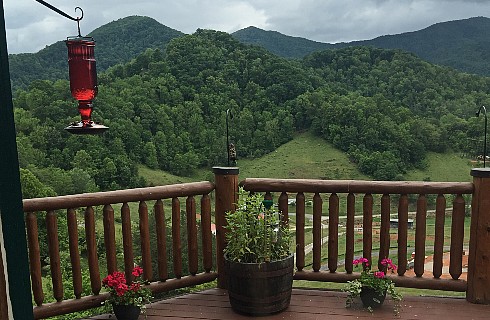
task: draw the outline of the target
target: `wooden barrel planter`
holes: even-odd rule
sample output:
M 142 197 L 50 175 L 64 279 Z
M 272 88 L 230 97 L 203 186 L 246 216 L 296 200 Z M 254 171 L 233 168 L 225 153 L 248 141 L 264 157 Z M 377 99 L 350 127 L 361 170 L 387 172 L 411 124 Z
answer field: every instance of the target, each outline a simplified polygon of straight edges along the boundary
M 271 314 L 279 312 L 285 309 L 289 306 L 291 296 L 293 279 L 294 257 L 291 255 L 284 259 L 265 263 L 243 263 L 225 260 L 225 263 L 229 277 L 228 288 L 229 299 L 233 310 L 239 313 L 257 316 Z

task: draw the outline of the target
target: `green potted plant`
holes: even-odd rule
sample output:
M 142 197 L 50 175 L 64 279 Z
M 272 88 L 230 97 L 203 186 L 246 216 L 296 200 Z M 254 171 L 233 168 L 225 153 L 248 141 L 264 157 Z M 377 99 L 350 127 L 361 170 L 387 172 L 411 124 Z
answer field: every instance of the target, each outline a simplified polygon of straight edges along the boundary
M 272 200 L 265 200 L 258 194 L 251 194 L 240 188 L 237 209 L 226 213 L 227 222 L 226 231 L 227 245 L 225 249 L 225 264 L 228 275 L 228 290 L 231 306 L 236 312 L 252 315 L 263 315 L 280 312 L 289 306 L 292 287 L 294 260 L 289 247 L 290 234 L 288 226 L 282 223 L 281 214 L 272 204 Z
M 380 270 L 376 271 L 372 271 L 368 259 L 362 258 L 353 260 L 353 263 L 356 267 L 361 265 L 363 269 L 359 278 L 355 280 L 347 282 L 346 288 L 344 290 L 348 292 L 346 306 L 349 307 L 353 304 L 354 298 L 360 297 L 364 306 L 371 312 L 376 308 L 382 305 L 388 292 L 394 303 L 394 313 L 398 315 L 399 309 L 399 305 L 402 298 L 401 294 L 396 290 L 395 285 L 391 279 L 387 278 L 385 272 Z M 386 258 L 381 261 L 381 265 L 385 266 L 387 271 L 394 272 L 397 268 L 391 259 Z
M 112 306 L 115 315 L 118 320 L 133 320 L 138 319 L 142 309 L 145 307 L 145 304 L 149 303 L 152 297 L 151 290 L 143 286 L 146 282 L 140 279 L 140 278 L 143 273 L 143 269 L 139 266 L 135 266 L 132 273 L 135 279 L 131 283 L 127 283 L 125 275 L 123 272 L 116 271 L 104 278 L 102 282 L 103 286 L 108 289 L 110 293 L 110 297 L 106 302 Z

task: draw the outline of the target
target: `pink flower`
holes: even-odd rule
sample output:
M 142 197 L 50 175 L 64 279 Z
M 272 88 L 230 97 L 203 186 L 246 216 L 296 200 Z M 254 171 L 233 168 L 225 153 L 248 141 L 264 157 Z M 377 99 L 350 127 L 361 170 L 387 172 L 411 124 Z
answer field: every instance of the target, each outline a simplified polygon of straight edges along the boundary
M 361 263 L 365 265 L 365 266 L 369 266 L 369 260 L 367 258 L 361 257 L 361 258 L 353 260 L 353 264 L 356 265 L 361 264 Z
M 374 276 L 377 278 L 380 278 L 381 279 L 385 277 L 385 273 L 382 271 L 376 271 L 378 272 L 374 272 Z
M 393 263 L 391 259 L 387 258 L 386 258 L 381 261 L 381 263 L 382 265 L 387 266 L 388 269 L 391 270 L 395 271 L 397 268 L 397 266 Z

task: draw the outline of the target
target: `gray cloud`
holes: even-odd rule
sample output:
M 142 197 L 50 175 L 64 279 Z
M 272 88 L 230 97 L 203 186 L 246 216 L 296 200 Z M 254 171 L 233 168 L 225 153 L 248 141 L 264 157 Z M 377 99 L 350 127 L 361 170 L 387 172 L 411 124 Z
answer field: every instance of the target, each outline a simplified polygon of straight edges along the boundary
M 254 26 L 268 30 L 274 30 L 289 35 L 298 36 L 322 42 L 333 42 L 369 39 L 382 35 L 399 33 L 418 30 L 438 22 L 467 18 L 475 16 L 490 16 L 490 0 L 406 0 L 402 1 L 388 0 L 207 0 L 152 1 L 118 0 L 86 0 L 82 1 L 48 0 L 53 5 L 72 15 L 76 15 L 74 8 L 80 5 L 84 10 L 85 16 L 81 23 L 82 34 L 86 34 L 98 27 L 111 21 L 131 15 L 150 16 L 165 25 L 186 33 L 192 33 L 198 28 L 212 29 L 230 32 L 249 26 Z M 76 23 L 60 16 L 32 0 L 4 0 L 9 53 L 34 52 L 53 42 L 64 39 L 68 36 L 76 34 Z

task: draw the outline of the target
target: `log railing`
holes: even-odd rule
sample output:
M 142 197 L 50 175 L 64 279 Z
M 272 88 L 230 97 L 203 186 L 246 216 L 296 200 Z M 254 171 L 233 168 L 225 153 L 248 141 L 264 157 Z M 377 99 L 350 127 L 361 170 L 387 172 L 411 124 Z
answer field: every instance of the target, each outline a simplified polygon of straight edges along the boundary
M 99 306 L 109 295 L 101 289 L 101 270 L 109 273 L 119 268 L 125 271 L 129 279 L 134 262 L 141 263 L 153 293 L 205 283 L 218 279 L 218 287 L 227 288 L 223 254 L 225 244 L 225 212 L 234 209 L 238 190 L 238 168 L 214 168 L 215 183 L 202 182 L 147 188 L 24 200 L 33 296 L 35 303 L 34 314 L 37 319 L 79 311 Z M 241 184 L 246 190 L 263 193 L 267 199 L 277 194 L 278 207 L 284 214 L 284 219 L 289 219 L 288 200 L 294 198 L 296 202 L 296 264 L 295 279 L 337 282 L 346 282 L 359 276 L 353 268 L 352 260 L 362 255 L 379 265 L 380 257 L 398 257 L 398 274 L 390 276 L 398 286 L 456 291 L 466 291 L 467 301 L 490 304 L 490 214 L 490 169 L 472 169 L 473 183 L 344 181 L 273 179 L 245 179 Z M 49 270 L 52 280 L 52 293 L 56 302 L 46 302 L 43 290 L 38 221 L 39 217 L 45 217 L 49 258 Z M 60 215 L 66 215 L 67 241 L 69 245 L 69 258 L 72 299 L 65 299 L 66 291 L 62 279 L 66 271 L 62 266 L 60 254 L 59 221 Z M 425 271 L 424 263 L 427 246 L 426 225 L 429 197 L 435 197 L 435 223 L 433 244 L 427 249 L 433 251 L 433 272 Z M 406 275 L 410 199 L 415 199 L 415 241 L 414 276 Z M 312 194 L 312 262 L 310 271 L 305 260 L 305 245 L 306 197 Z M 465 219 L 471 219 L 467 281 L 461 278 L 465 223 Z M 210 192 L 215 196 L 216 262 L 212 259 L 211 211 Z M 82 265 L 88 265 L 91 294 L 84 295 L 82 287 Z M 355 252 L 355 221 L 362 222 L 362 248 Z M 390 217 L 393 213 L 398 219 L 397 241 L 390 240 Z M 443 254 L 448 249 L 450 253 L 449 280 L 443 277 Z M 141 259 L 134 257 L 132 236 L 136 234 L 140 237 Z M 198 210 L 201 216 L 202 250 L 198 250 L 196 217 Z M 328 245 L 322 247 L 322 219 L 328 218 Z M 182 244 L 188 243 L 188 273 L 184 274 Z M 449 247 L 445 245 L 445 221 L 451 220 Z M 153 203 L 154 230 L 150 230 L 149 201 Z M 170 207 L 172 226 L 166 227 L 165 207 Z M 471 217 L 465 216 L 468 195 L 472 196 Z M 374 215 L 379 213 L 379 234 L 373 233 Z M 154 241 L 157 247 L 155 271 L 150 246 Z M 120 204 L 120 221 L 116 223 L 114 204 Z M 180 230 L 181 211 L 185 212 L 187 225 Z M 102 239 L 104 255 L 100 256 L 96 239 Z M 0 278 L 0 306 L 4 304 L 3 284 Z M 182 230 L 187 230 L 188 238 L 181 243 L 180 238 Z M 132 201 L 137 203 L 137 220 L 132 212 Z M 83 219 L 84 234 L 78 234 L 79 221 Z M 122 238 L 122 252 L 117 252 L 116 241 Z M 173 264 L 169 265 L 167 251 L 172 250 Z M 345 232 L 340 233 L 340 223 L 345 221 Z M 379 241 L 379 248 L 374 248 L 373 240 Z M 149 235 L 152 231 L 156 231 L 156 240 Z M 79 238 L 85 240 L 84 244 L 78 245 Z M 200 204 L 196 204 L 196 196 L 200 196 Z M 181 202 L 181 198 L 185 198 L 185 210 Z M 170 237 L 172 241 L 170 246 L 165 240 Z M 343 265 L 344 271 L 337 270 L 339 265 Z M 324 202 L 328 202 L 328 209 L 324 210 Z M 175 277 L 169 279 L 170 269 Z M 79 207 L 84 211 L 80 219 Z M 339 256 L 344 256 L 344 261 L 339 261 Z M 328 257 L 322 262 L 322 254 Z
M 381 259 L 396 255 L 398 267 L 397 275 L 391 277 L 398 286 L 405 287 L 459 291 L 467 291 L 467 282 L 461 279 L 465 212 L 465 200 L 463 195 L 472 195 L 474 190 L 472 183 L 406 182 L 300 180 L 285 179 L 246 179 L 240 183 L 248 191 L 267 193 L 265 197 L 270 197 L 272 193 L 279 193 L 278 205 L 284 216 L 288 217 L 288 199 L 294 198 L 296 202 L 296 266 L 295 279 L 338 282 L 345 282 L 356 278 L 360 274 L 353 272 L 353 256 L 363 256 L 382 269 Z M 424 268 L 426 248 L 427 195 L 436 195 L 435 236 L 433 247 L 434 259 L 432 275 L 428 275 Z M 416 195 L 415 240 L 414 277 L 406 276 L 407 264 L 407 243 L 409 200 L 409 195 Z M 313 230 L 312 271 L 305 270 L 305 196 L 308 192 L 313 194 L 312 207 Z M 447 194 L 454 198 L 452 205 L 452 213 L 449 273 L 452 279 L 442 279 L 444 240 L 444 223 L 446 211 Z M 324 214 L 328 215 L 327 271 L 320 271 L 322 262 L 321 219 Z M 390 240 L 390 227 L 391 203 L 394 196 L 398 197 L 397 209 L 398 225 L 397 244 Z M 379 247 L 378 252 L 373 252 L 373 211 L 375 207 L 380 208 Z M 362 252 L 354 252 L 354 218 L 363 215 L 357 219 L 362 219 Z M 339 215 L 346 215 L 346 226 L 345 235 L 339 235 Z M 345 256 L 345 272 L 337 272 L 339 253 Z M 339 197 L 346 197 L 346 212 L 339 212 Z M 345 236 L 345 252 L 339 252 L 339 236 Z M 323 199 L 328 202 L 328 212 L 322 212 Z M 356 201 L 362 202 L 361 212 L 356 212 Z M 396 247 L 396 253 L 390 252 L 392 246 Z M 375 198 L 380 202 L 375 205 Z
M 35 304 L 33 316 L 37 319 L 79 311 L 99 306 L 107 297 L 107 293 L 101 293 L 101 268 L 112 274 L 121 265 L 129 280 L 135 262 L 141 263 L 144 270 L 143 277 L 151 282 L 149 286 L 154 293 L 210 282 L 217 278 L 217 273 L 213 272 L 210 193 L 214 190 L 214 184 L 209 182 L 197 182 L 184 184 L 65 196 L 24 200 L 33 296 Z M 69 246 L 71 273 L 73 292 L 69 293 L 75 299 L 66 299 L 61 264 L 58 218 L 64 211 L 66 221 Z M 43 214 L 46 222 L 46 235 L 49 254 L 49 268 L 55 302 L 46 303 L 43 290 L 38 220 Z M 82 296 L 82 272 L 79 236 L 86 238 L 84 246 L 90 279 L 91 295 Z M 154 202 L 153 209 L 155 224 L 157 255 L 157 270 L 153 272 L 151 255 L 148 200 Z M 181 211 L 185 211 L 187 226 L 188 268 L 189 274 L 183 275 L 180 226 Z M 135 228 L 130 207 L 130 202 L 138 202 L 138 226 L 141 249 L 141 261 L 135 261 L 133 250 L 133 232 Z M 167 236 L 172 238 L 173 269 L 174 279 L 169 279 L 166 242 Z M 195 196 L 200 196 L 200 212 L 202 255 L 198 255 L 198 237 L 196 219 L 197 209 Z M 171 235 L 165 235 L 166 225 L 164 206 L 164 199 L 171 201 Z M 103 232 L 103 242 L 105 253 L 105 265 L 100 261 L 97 249 L 97 234 Z M 119 261 L 116 252 L 116 232 L 122 233 L 123 261 Z M 78 235 L 77 208 L 83 208 L 83 222 L 86 235 Z M 120 215 L 120 227 L 116 223 L 114 204 L 121 204 Z M 102 227 L 95 217 L 96 206 L 102 206 Z M 181 209 L 182 205 L 179 198 L 185 198 L 185 209 Z M 199 260 L 204 271 L 198 275 Z

